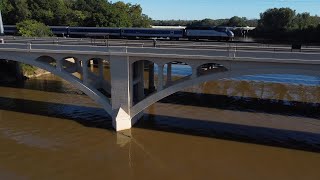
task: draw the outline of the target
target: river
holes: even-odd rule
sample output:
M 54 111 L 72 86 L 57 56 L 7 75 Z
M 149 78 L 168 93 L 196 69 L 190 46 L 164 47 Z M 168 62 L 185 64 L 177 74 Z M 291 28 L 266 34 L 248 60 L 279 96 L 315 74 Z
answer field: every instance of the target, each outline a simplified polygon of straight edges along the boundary
M 88 97 L 68 83 L 53 75 L 45 75 L 35 79 L 30 79 L 23 83 L 13 84 L 0 84 L 0 179 L 225 179 L 229 180 L 250 179 L 279 179 L 283 180 L 320 179 L 320 113 L 319 109 L 320 97 L 319 77 L 287 76 L 267 75 L 237 79 L 227 79 L 205 83 L 175 94 L 155 104 L 146 110 L 144 118 L 130 131 L 118 134 L 112 130 L 111 119 L 104 111 Z

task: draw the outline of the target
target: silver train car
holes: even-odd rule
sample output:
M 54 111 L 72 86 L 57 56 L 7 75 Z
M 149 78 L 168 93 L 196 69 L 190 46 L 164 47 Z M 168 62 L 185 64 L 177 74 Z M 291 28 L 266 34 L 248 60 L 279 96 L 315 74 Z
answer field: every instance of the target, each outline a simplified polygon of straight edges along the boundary
M 223 27 L 212 27 L 203 28 L 205 27 L 195 28 L 180 29 L 176 29 L 148 28 L 116 28 L 94 27 L 79 27 L 57 26 L 49 26 L 54 35 L 58 36 L 77 37 L 86 37 L 90 36 L 103 37 L 119 38 L 138 39 L 159 38 L 163 38 L 173 40 L 178 40 L 182 38 L 186 38 L 190 40 L 198 40 L 202 39 L 217 40 L 233 40 L 234 34 L 229 28 Z M 6 35 L 12 35 L 17 34 L 17 30 L 16 26 L 12 25 L 4 25 L 4 31 Z
M 217 26 L 218 27 L 201 27 L 187 28 L 185 31 L 185 36 L 190 40 L 198 40 L 202 39 L 217 40 L 232 40 L 234 37 L 234 33 L 229 29 L 225 27 L 221 27 Z
M 121 35 L 122 37 L 133 38 L 168 38 L 172 40 L 179 40 L 179 39 L 184 37 L 184 30 L 182 29 L 164 29 L 146 28 L 125 28 L 121 29 Z

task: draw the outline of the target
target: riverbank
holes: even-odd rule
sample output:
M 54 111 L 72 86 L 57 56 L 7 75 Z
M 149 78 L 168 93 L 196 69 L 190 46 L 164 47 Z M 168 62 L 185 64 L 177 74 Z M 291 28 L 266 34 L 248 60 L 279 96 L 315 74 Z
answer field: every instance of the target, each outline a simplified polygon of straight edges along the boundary
M 23 71 L 23 75 L 26 79 L 35 78 L 45 75 L 51 74 L 50 72 L 43 70 L 39 68 L 35 69 L 34 71 L 30 72 L 26 73 L 28 72 Z
M 5 83 L 10 83 L 18 81 L 21 81 L 32 78 L 36 78 L 45 75 L 50 74 L 50 72 L 48 72 L 39 68 L 32 66 L 24 64 L 19 64 L 20 67 L 13 67 L 17 65 L 12 64 L 9 62 L 6 63 L 8 64 L 1 64 L 0 71 L 0 82 Z

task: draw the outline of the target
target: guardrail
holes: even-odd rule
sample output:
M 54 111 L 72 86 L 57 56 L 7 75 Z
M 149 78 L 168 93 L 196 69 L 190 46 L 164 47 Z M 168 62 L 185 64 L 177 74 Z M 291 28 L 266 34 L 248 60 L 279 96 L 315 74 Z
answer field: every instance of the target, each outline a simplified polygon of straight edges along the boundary
M 120 55 L 124 53 L 127 53 L 132 56 L 148 56 L 163 57 L 167 56 L 175 57 L 179 56 L 181 57 L 188 58 L 188 56 L 195 58 L 197 55 L 200 59 L 202 57 L 211 58 L 209 57 L 216 58 L 222 57 L 223 58 L 246 59 L 244 58 L 253 59 L 262 59 L 285 60 L 298 60 L 315 61 L 320 62 L 320 52 L 290 52 L 292 51 L 284 52 L 269 51 L 249 50 L 239 50 L 232 46 L 222 49 L 201 49 L 179 48 L 170 48 L 132 47 L 113 46 L 111 47 L 102 46 L 66 45 L 39 44 L 38 44 L 0 44 L 0 50 L 3 51 L 8 50 L 12 51 L 17 50 L 33 50 L 39 52 L 43 51 L 54 52 L 52 51 L 79 53 L 91 53 L 93 54 L 98 53 L 102 55 L 101 53 L 105 53 L 106 56 L 109 53 L 114 53 L 114 55 Z

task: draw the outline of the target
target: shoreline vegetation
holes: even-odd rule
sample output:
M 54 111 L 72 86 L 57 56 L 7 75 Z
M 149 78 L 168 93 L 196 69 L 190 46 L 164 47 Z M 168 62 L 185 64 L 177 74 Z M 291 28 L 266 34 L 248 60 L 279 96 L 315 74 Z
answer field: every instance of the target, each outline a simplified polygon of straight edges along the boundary
M 43 75 L 52 74 L 49 72 L 36 67 L 26 64 L 20 63 L 20 68 L 21 66 L 22 73 L 24 77 L 23 79 L 35 78 L 39 77 Z
M 44 75 L 51 74 L 50 72 L 46 71 L 41 69 L 27 64 L 19 63 L 11 61 L 7 61 L 9 62 L 1 62 L 0 65 L 0 81 L 1 83 L 5 82 L 7 83 L 11 83 L 19 81 L 23 81 L 32 78 L 36 78 Z M 19 67 L 16 66 L 18 65 Z

